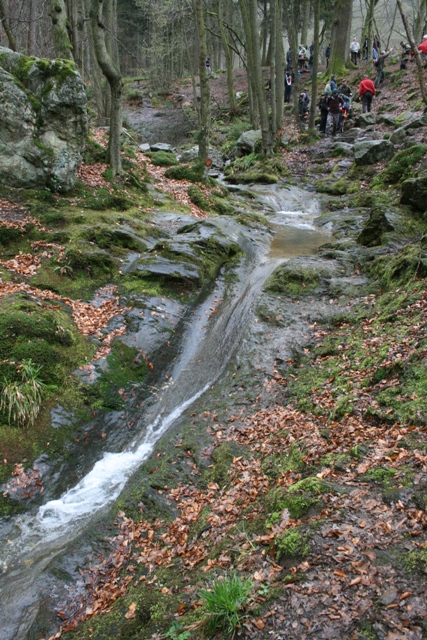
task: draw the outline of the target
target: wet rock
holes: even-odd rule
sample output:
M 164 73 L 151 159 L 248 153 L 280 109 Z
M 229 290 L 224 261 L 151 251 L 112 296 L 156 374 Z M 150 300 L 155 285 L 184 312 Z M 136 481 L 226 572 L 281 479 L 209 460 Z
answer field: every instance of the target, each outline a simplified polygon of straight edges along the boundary
M 396 116 L 392 115 L 394 114 L 385 113 L 377 116 L 377 122 L 380 124 L 384 124 L 388 126 L 394 126 L 396 121 Z
M 190 149 L 183 152 L 178 158 L 179 161 L 183 163 L 188 163 L 192 162 L 198 158 L 199 147 L 200 146 L 196 145 Z M 209 157 L 212 161 L 212 166 L 218 169 L 222 169 L 224 166 L 224 161 L 221 153 L 213 148 L 209 148 L 208 153 Z
M 402 189 L 401 204 L 408 204 L 413 206 L 420 211 L 427 211 L 427 175 L 423 175 L 403 181 Z
M 405 141 L 406 137 L 406 130 L 404 127 L 400 127 L 394 131 L 391 135 L 390 137 L 390 141 L 395 145 L 399 145 L 403 143 Z
M 87 102 L 84 84 L 73 62 L 64 60 L 50 60 L 30 58 L 0 46 L 0 108 L 2 115 L 0 126 L 0 181 L 9 186 L 29 188 L 35 187 L 39 188 L 46 187 L 54 191 L 66 191 L 74 187 L 76 170 L 82 162 L 87 132 Z
M 360 114 L 355 118 L 355 123 L 357 127 L 364 127 L 375 124 L 377 120 L 376 115 L 374 112 L 368 112 L 370 113 Z
M 402 125 L 402 127 L 406 130 L 414 129 L 419 128 L 426 126 L 427 126 L 427 115 L 423 114 L 422 116 L 415 116 L 413 117 Z
M 359 137 L 365 133 L 362 129 L 357 127 L 353 127 L 336 137 L 341 141 L 349 143 L 354 143 Z
M 261 141 L 261 130 L 251 130 L 243 133 L 240 137 L 237 142 L 237 147 L 238 151 L 241 155 L 245 155 L 249 154 L 254 151 L 256 144 Z
M 139 150 L 144 153 L 145 152 L 150 151 L 151 147 L 150 148 L 150 144 L 146 143 L 139 145 Z
M 385 606 L 387 606 L 393 603 L 396 599 L 398 595 L 398 593 L 395 587 L 391 586 L 390 588 L 385 591 L 382 595 L 379 602 Z
M 392 142 L 382 139 L 384 140 L 369 140 L 356 142 L 354 146 L 354 158 L 357 165 L 368 165 L 383 161 L 389 160 L 394 154 L 394 148 Z
M 397 116 L 396 118 L 395 125 L 398 127 L 400 127 L 406 123 L 413 119 L 414 116 L 412 111 L 405 111 Z
M 348 143 L 343 141 L 336 141 L 332 146 L 331 150 L 333 155 L 349 156 L 347 157 L 349 157 L 353 155 L 353 144 Z
M 171 152 L 172 152 L 172 147 L 170 144 L 158 142 L 154 144 L 150 145 L 150 150 L 154 152 L 158 151 Z
M 379 209 L 375 209 L 370 214 L 368 221 L 357 238 L 357 242 L 363 246 L 368 247 L 378 246 L 382 244 L 383 238 L 383 234 L 393 230 L 394 228 L 390 223 L 383 211 Z
M 182 283 L 191 286 L 198 286 L 201 282 L 201 277 L 200 270 L 193 264 L 182 262 L 176 262 L 160 256 L 149 262 L 142 261 L 134 267 L 134 270 L 140 274 L 143 278 L 158 280 L 165 280 L 178 283 Z

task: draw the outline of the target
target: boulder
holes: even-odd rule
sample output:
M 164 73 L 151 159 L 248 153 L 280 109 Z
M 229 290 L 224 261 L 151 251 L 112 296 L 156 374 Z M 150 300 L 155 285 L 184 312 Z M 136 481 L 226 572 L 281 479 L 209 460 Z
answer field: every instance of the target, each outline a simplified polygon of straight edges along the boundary
M 177 159 L 182 163 L 190 163 L 198 159 L 199 147 L 200 146 L 196 145 L 188 150 L 184 151 Z M 219 169 L 223 169 L 224 165 L 224 161 L 221 152 L 218 151 L 212 148 L 208 148 L 208 155 L 212 162 L 212 167 L 215 167 Z
M 405 180 L 402 185 L 402 189 L 401 204 L 409 204 L 421 211 L 427 211 L 427 175 L 423 175 Z
M 144 143 L 139 145 L 139 150 L 144 153 L 150 151 L 150 147 L 151 148 L 149 143 Z
M 393 114 L 385 113 L 380 115 L 377 118 L 377 123 L 382 124 L 389 126 L 394 126 L 396 121 L 396 117 Z
M 368 165 L 383 161 L 389 160 L 394 154 L 394 148 L 392 143 L 388 140 L 382 139 L 384 140 L 368 140 L 356 142 L 354 146 L 354 158 L 357 165 Z
M 353 150 L 354 146 L 348 142 L 340 141 L 336 141 L 331 148 L 331 156 L 337 156 L 337 155 L 349 157 L 353 155 Z
M 172 152 L 172 147 L 170 144 L 158 142 L 154 144 L 150 145 L 150 150 L 154 152 L 161 151 L 168 152 Z
M 400 127 L 394 130 L 390 137 L 390 141 L 395 145 L 399 145 L 403 143 L 405 141 L 406 137 L 406 130 L 404 127 Z
M 355 120 L 355 123 L 357 127 L 365 127 L 370 125 L 374 125 L 377 121 L 376 114 L 372 112 L 368 112 L 370 113 L 363 113 L 358 115 Z
M 379 209 L 375 209 L 370 214 L 368 221 L 357 238 L 357 242 L 363 246 L 368 247 L 378 246 L 382 244 L 383 234 L 394 230 L 394 228 L 390 223 L 383 211 Z
M 253 152 L 256 144 L 262 139 L 261 130 L 249 130 L 249 131 L 242 133 L 237 142 L 237 148 L 239 152 L 243 155 L 249 154 Z
M 83 82 L 73 62 L 65 60 L 51 60 L 30 58 L 0 46 L 0 181 L 10 186 L 27 188 L 46 187 L 54 191 L 66 191 L 74 187 L 76 170 L 82 162 L 87 133 L 87 100 Z

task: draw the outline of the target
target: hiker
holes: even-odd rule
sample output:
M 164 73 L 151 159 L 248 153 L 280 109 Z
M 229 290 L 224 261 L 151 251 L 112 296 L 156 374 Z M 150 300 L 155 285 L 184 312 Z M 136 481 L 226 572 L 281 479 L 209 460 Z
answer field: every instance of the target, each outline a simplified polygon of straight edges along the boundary
M 336 78 L 333 74 L 333 76 L 331 76 L 330 84 L 331 92 L 333 92 L 337 87 Z
M 209 76 L 211 68 L 210 61 L 210 57 L 206 58 L 205 67 L 206 65 L 206 71 Z
M 364 43 L 363 45 L 364 59 L 367 60 L 368 60 L 369 48 L 369 40 L 368 35 L 365 35 Z
M 331 92 L 325 92 L 322 96 L 318 104 L 318 108 L 320 109 L 320 117 L 319 132 L 326 135 L 326 128 L 328 112 L 328 106 L 327 102 Z
M 351 93 L 351 89 L 347 83 L 345 77 L 343 80 L 342 78 L 342 83 L 339 89 L 340 94 L 347 97 L 351 97 L 352 91 Z
M 373 41 L 373 47 L 377 50 L 375 51 L 379 52 L 381 48 L 381 45 L 380 40 L 378 35 L 375 35 Z
M 327 103 L 328 109 L 327 121 L 326 126 L 326 134 L 334 135 L 339 128 L 340 124 L 341 110 L 344 104 L 342 97 L 341 97 L 337 88 L 332 89 L 332 95 L 328 97 Z
M 400 70 L 407 70 L 407 64 L 411 57 L 412 51 L 410 44 L 408 43 L 401 42 L 400 45 L 402 50 L 401 51 L 400 66 Z
M 354 37 L 350 45 L 351 61 L 356 67 L 358 63 L 358 59 L 360 51 L 360 43 L 358 42 L 356 37 Z
M 328 68 L 331 51 L 331 45 L 330 42 L 325 51 L 326 65 L 326 69 Z
M 314 51 L 309 53 L 309 71 L 311 77 L 313 71 L 314 57 Z
M 294 80 L 294 76 L 292 68 L 285 72 L 284 89 L 284 101 L 285 103 L 289 103 L 291 98 L 292 88 L 292 87 Z
M 393 50 L 393 47 L 387 52 L 383 50 L 375 62 L 376 74 L 374 84 L 377 89 L 383 81 L 385 76 L 384 72 L 385 60 L 390 54 Z
M 305 123 L 309 108 L 310 100 L 309 94 L 305 88 L 300 94 L 298 102 L 298 110 L 301 122 Z
M 292 56 L 291 49 L 289 48 L 286 54 L 287 71 L 288 69 L 289 71 L 292 67 Z
M 371 80 L 366 74 L 363 79 L 359 85 L 359 97 L 362 102 L 362 113 L 370 112 L 371 110 L 372 99 L 376 94 L 375 84 Z

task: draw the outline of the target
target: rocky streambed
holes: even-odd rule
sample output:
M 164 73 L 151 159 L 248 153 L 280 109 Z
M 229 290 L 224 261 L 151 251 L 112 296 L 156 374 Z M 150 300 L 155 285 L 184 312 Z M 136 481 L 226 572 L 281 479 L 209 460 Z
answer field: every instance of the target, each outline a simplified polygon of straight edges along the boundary
M 35 637 L 41 633 L 40 620 L 46 613 L 44 602 L 53 598 L 55 607 L 64 592 L 64 579 L 72 581 L 78 575 L 77 567 L 89 550 L 96 523 L 110 508 L 134 473 L 149 459 L 157 442 L 184 422 L 192 406 L 215 386 L 232 358 L 241 363 L 245 376 L 250 376 L 253 369 L 270 368 L 276 359 L 285 359 L 295 345 L 300 345 L 308 335 L 310 323 L 315 315 L 331 313 L 330 301 L 320 298 L 317 308 L 282 309 L 277 327 L 287 325 L 287 336 L 267 337 L 258 329 L 255 309 L 266 306 L 260 297 L 264 283 L 279 264 L 297 256 L 313 256 L 298 258 L 302 268 L 318 269 L 318 261 L 327 265 L 328 274 L 338 267 L 315 256 L 318 247 L 328 239 L 330 233 L 317 230 L 315 220 L 320 214 L 320 205 L 313 195 L 300 189 L 276 186 L 271 188 L 254 188 L 252 195 L 264 211 L 269 227 L 248 229 L 225 217 L 198 222 L 176 214 L 159 214 L 155 224 L 172 229 L 166 243 L 175 259 L 172 263 L 160 257 L 142 263 L 139 254 L 130 254 L 122 270 L 131 273 L 139 268 L 164 277 L 167 273 L 178 282 L 200 277 L 194 259 L 191 269 L 175 258 L 191 253 L 193 258 L 199 249 L 214 243 L 228 253 L 233 246 L 239 256 L 231 272 L 219 274 L 214 284 L 189 306 L 164 296 L 145 301 L 143 315 L 135 304 L 125 312 L 126 333 L 122 343 L 136 346 L 141 353 L 157 353 L 155 363 L 156 375 L 141 392 L 136 385 L 126 390 L 124 410 L 104 413 L 91 419 L 91 430 L 103 429 L 106 435 L 85 459 L 63 461 L 45 477 L 47 499 L 40 506 L 34 505 L 29 513 L 9 519 L 3 525 L 1 592 L 3 615 L 1 638 L 20 638 Z M 104 365 L 102 361 L 83 375 L 98 377 Z M 78 540 L 73 570 L 70 564 L 70 549 L 76 549 L 74 540 Z M 57 409 L 55 415 L 58 420 L 72 419 Z M 48 616 L 52 623 L 54 615 L 52 610 Z

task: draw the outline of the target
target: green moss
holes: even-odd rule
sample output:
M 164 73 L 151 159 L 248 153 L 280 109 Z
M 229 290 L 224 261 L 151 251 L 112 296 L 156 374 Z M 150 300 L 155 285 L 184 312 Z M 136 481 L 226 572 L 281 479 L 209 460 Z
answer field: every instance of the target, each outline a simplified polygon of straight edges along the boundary
M 276 555 L 276 560 L 303 558 L 309 554 L 309 547 L 307 535 L 302 534 L 298 528 L 297 528 L 286 531 L 275 538 L 275 544 L 277 548 Z
M 172 152 L 160 151 L 155 152 L 147 152 L 146 154 L 150 159 L 153 164 L 157 166 L 163 166 L 170 167 L 179 165 L 178 160 Z
M 367 270 L 370 276 L 379 279 L 381 286 L 386 289 L 400 285 L 403 286 L 412 282 L 417 278 L 423 278 L 427 277 L 427 256 L 425 250 L 418 244 L 412 244 L 406 246 L 394 255 L 380 256 L 371 263 L 367 265 Z
M 413 176 L 413 166 L 418 163 L 425 154 L 427 150 L 427 146 L 420 144 L 415 144 L 397 153 L 387 164 L 387 166 L 380 176 L 381 180 L 386 183 L 393 184 Z
M 196 164 L 192 166 L 188 165 L 181 165 L 167 169 L 165 173 L 165 177 L 167 178 L 179 180 L 185 180 L 196 183 L 198 182 L 202 182 L 204 177 L 204 166 Z
M 404 566 L 407 571 L 411 573 L 425 574 L 427 570 L 427 548 L 421 548 L 411 551 L 409 551 L 403 561 Z
M 282 472 L 289 471 L 302 472 L 306 466 L 303 457 L 303 452 L 297 444 L 293 443 L 284 454 L 276 455 L 266 458 L 263 462 L 263 470 L 267 475 L 273 479 L 279 477 Z
M 302 295 L 310 293 L 319 286 L 320 280 L 323 274 L 319 269 L 311 269 L 294 265 L 291 263 L 284 263 L 277 268 L 265 283 L 264 288 L 267 292 L 278 293 L 285 293 L 289 295 Z
M 212 451 L 212 468 L 207 471 L 205 475 L 207 482 L 215 482 L 221 487 L 228 483 L 230 467 L 234 457 L 238 456 L 241 452 L 238 447 L 238 446 L 233 443 L 224 442 Z
M 92 137 L 88 136 L 86 143 L 84 158 L 84 161 L 86 164 L 105 163 L 106 161 L 107 150 L 98 143 Z
M 190 198 L 191 202 L 200 208 L 205 211 L 209 211 L 210 207 L 210 204 L 203 193 L 199 187 L 194 185 L 188 187 L 187 192 Z

